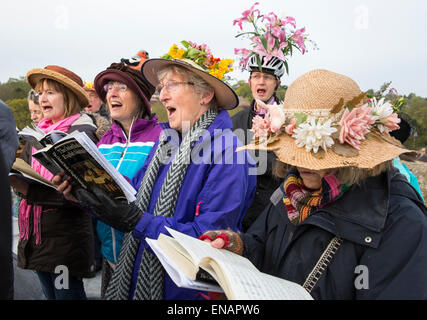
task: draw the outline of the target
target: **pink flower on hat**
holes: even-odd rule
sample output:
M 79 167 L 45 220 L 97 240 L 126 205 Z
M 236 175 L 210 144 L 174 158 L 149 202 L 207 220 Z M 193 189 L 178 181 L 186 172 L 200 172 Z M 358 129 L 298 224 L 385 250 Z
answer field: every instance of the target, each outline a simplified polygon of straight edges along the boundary
M 245 10 L 242 14 L 242 17 L 233 21 L 233 25 L 238 24 L 241 30 L 242 30 L 242 23 L 246 21 L 247 21 L 251 22 L 255 20 L 255 14 L 259 14 L 257 16 L 261 15 L 260 14 L 260 12 L 258 9 L 254 9 L 255 6 L 259 4 L 259 2 L 255 2 L 249 10 Z
M 306 49 L 305 46 L 305 39 L 307 35 L 305 33 L 304 35 L 305 29 L 305 27 L 295 31 L 295 32 L 292 36 L 292 37 L 295 41 L 300 49 L 302 50 L 302 54 L 304 54 Z
M 280 129 L 285 122 L 286 119 L 282 106 L 278 105 L 275 103 L 271 105 L 267 105 L 262 101 L 258 99 L 256 101 L 256 107 L 266 110 L 265 118 L 269 118 L 270 129 L 271 130 L 269 131 L 274 133 L 280 130 Z
M 237 55 L 241 55 L 242 57 L 242 58 L 239 64 L 243 67 L 246 67 L 248 61 L 252 53 L 253 52 L 249 50 L 244 48 L 240 49 L 235 48 L 234 51 L 235 54 Z
M 296 129 L 296 118 L 292 118 L 291 122 L 285 127 L 285 131 L 288 135 L 292 135 L 293 134 L 295 129 Z
M 267 137 L 271 132 L 271 124 L 270 117 L 266 116 L 264 118 L 258 115 L 253 118 L 252 128 L 251 131 L 254 132 L 254 136 L 257 138 L 267 138 Z
M 346 142 L 350 145 L 359 150 L 361 141 L 365 139 L 365 135 L 370 131 L 371 126 L 375 121 L 371 114 L 371 108 L 367 104 L 358 108 L 354 108 L 351 112 L 346 108 L 340 122 L 341 129 L 339 139 L 340 143 L 342 144 Z
M 399 129 L 401 127 L 398 125 L 401 121 L 402 120 L 398 117 L 397 113 L 393 113 L 387 117 L 383 120 L 385 126 L 387 127 L 388 131 L 391 131 Z

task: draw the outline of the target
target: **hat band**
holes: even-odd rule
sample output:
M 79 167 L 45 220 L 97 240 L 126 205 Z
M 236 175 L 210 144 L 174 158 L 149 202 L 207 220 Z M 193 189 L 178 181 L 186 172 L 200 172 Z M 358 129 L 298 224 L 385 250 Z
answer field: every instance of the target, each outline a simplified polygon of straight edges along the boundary
M 295 117 L 296 114 L 302 114 L 307 115 L 308 119 L 315 118 L 323 121 L 330 120 L 334 122 L 338 121 L 342 116 L 345 110 L 346 109 L 343 109 L 337 113 L 331 113 L 331 109 L 330 108 L 324 109 L 289 109 L 287 108 L 283 110 L 285 117 L 288 121 Z

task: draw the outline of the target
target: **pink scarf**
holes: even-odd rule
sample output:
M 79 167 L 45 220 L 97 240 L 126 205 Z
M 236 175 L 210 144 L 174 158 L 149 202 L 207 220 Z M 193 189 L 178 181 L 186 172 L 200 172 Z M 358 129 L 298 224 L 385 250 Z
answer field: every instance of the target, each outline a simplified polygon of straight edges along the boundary
M 31 211 L 34 213 L 34 233 L 36 236 L 36 244 L 40 246 L 41 240 L 41 226 L 40 228 L 42 207 L 37 205 L 32 205 L 28 204 L 26 199 L 22 199 L 19 208 L 19 240 L 23 239 L 28 240 Z M 43 119 L 39 122 L 38 127 L 43 130 L 46 134 L 54 130 L 57 130 L 67 132 L 71 126 L 80 116 L 80 114 L 76 114 L 53 124 L 50 119 Z M 31 166 L 43 177 L 50 181 L 53 178 L 53 174 L 44 167 L 34 158 L 32 158 Z M 32 152 L 33 153 L 37 150 L 33 147 Z

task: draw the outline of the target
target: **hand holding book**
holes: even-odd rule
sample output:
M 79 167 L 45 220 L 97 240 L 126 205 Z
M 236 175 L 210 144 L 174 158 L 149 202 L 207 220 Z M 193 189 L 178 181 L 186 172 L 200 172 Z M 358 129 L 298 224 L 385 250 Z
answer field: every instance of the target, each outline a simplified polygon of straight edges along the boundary
M 143 213 L 135 204 L 134 202 L 130 203 L 123 199 L 113 199 L 108 196 L 108 194 L 101 189 L 94 186 L 87 190 L 80 188 L 75 191 L 76 196 L 79 202 L 84 206 L 90 208 L 99 219 L 116 229 L 123 232 L 129 232 L 133 230 L 141 218 Z
M 206 242 L 210 242 L 212 247 L 219 249 L 225 249 L 239 255 L 243 255 L 244 247 L 243 242 L 238 233 L 234 232 L 230 230 L 218 230 L 214 231 L 208 231 L 198 238 Z

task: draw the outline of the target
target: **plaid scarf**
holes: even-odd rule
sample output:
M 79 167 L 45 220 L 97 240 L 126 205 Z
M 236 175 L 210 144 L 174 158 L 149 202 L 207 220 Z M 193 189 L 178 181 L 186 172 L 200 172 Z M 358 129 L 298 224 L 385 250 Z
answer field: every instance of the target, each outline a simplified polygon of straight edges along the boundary
M 285 205 L 290 222 L 294 225 L 298 225 L 318 209 L 321 208 L 337 199 L 345 190 L 345 188 L 340 188 L 338 179 L 333 174 L 323 177 L 320 190 L 314 191 L 308 189 L 304 186 L 303 181 L 297 170 L 290 170 L 286 176 L 281 188 L 284 196 L 283 201 Z

